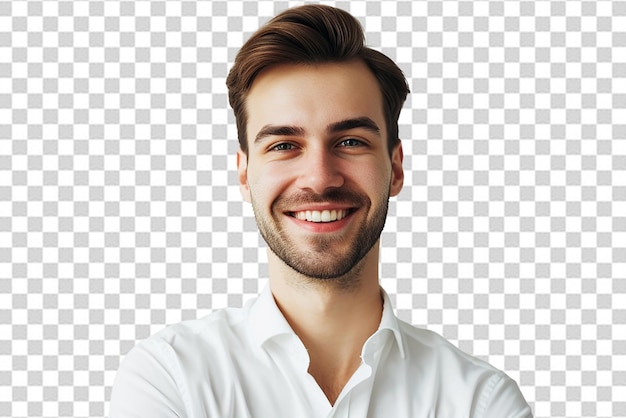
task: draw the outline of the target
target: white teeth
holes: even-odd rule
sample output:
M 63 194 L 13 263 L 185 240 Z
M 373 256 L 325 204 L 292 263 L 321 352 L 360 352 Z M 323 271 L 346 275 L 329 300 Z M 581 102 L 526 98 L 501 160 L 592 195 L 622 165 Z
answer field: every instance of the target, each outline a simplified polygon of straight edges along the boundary
M 296 218 L 300 220 L 305 220 L 311 222 L 331 222 L 335 221 L 340 220 L 347 216 L 349 210 L 334 210 L 312 211 L 307 210 L 307 211 L 294 212 L 293 215 Z

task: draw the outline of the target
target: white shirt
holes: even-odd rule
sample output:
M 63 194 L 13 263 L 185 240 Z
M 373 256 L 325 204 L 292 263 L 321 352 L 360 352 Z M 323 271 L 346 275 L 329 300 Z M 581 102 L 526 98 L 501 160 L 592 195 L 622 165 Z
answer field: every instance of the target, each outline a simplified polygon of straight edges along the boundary
M 199 319 L 181 323 L 167 328 L 144 341 L 128 353 L 117 374 L 112 393 L 110 407 L 110 418 L 220 417 L 289 418 L 347 417 L 370 418 L 532 418 L 532 413 L 514 381 L 488 364 L 462 352 L 435 333 L 414 327 L 400 320 L 394 315 L 388 295 L 384 293 L 384 309 L 379 329 L 364 344 L 361 355 L 362 363 L 343 389 L 334 405 L 330 404 L 323 392 L 308 372 L 309 358 L 305 348 L 276 305 L 268 285 L 259 297 L 240 309 L 228 308 Z

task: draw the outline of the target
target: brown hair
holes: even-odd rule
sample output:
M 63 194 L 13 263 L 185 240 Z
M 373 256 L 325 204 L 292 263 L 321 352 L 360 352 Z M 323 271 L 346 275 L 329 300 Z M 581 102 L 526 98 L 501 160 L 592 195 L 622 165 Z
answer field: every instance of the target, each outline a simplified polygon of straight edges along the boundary
M 377 79 L 383 96 L 383 109 L 387 126 L 388 146 L 390 153 L 400 140 L 398 136 L 398 120 L 400 112 L 409 90 L 406 80 L 400 68 L 389 58 L 380 52 L 365 46 L 365 37 L 359 21 L 347 12 L 333 7 L 322 5 L 306 5 L 285 10 L 262 27 L 242 46 L 228 75 L 226 82 L 229 92 L 229 100 L 235 114 L 241 150 L 247 154 L 247 130 L 246 97 L 257 75 L 263 70 L 271 66 L 281 64 L 316 64 L 328 62 L 338 62 L 359 59 L 365 63 Z

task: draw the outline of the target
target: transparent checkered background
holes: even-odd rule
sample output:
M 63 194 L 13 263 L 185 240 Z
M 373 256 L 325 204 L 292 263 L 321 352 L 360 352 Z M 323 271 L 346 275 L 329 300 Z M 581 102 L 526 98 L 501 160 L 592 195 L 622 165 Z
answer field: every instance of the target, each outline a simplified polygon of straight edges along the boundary
M 267 272 L 266 255 L 249 206 L 240 200 L 235 169 L 236 131 L 224 81 L 238 48 L 259 25 L 278 12 L 301 1 L 2 1 L 0 10 L 0 417 L 94 417 L 106 415 L 111 386 L 120 361 L 130 348 L 162 327 L 228 306 L 240 306 L 264 287 Z M 409 78 L 412 91 L 400 120 L 405 153 L 406 187 L 390 205 L 390 217 L 382 238 L 382 280 L 402 318 L 439 332 L 466 351 L 487 360 L 516 379 L 538 417 L 625 417 L 626 405 L 626 2 L 622 1 L 355 1 L 325 2 L 351 11 L 366 27 L 368 43 L 396 60 Z

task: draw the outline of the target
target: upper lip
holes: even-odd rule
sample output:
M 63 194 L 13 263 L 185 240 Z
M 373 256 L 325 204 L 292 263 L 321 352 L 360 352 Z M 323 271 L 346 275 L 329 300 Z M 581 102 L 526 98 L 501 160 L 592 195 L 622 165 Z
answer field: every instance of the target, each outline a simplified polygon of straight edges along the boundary
M 287 213 L 299 212 L 308 211 L 313 211 L 336 210 L 347 210 L 356 208 L 352 205 L 342 204 L 322 203 L 320 204 L 310 204 L 296 208 L 291 208 L 285 211 Z

